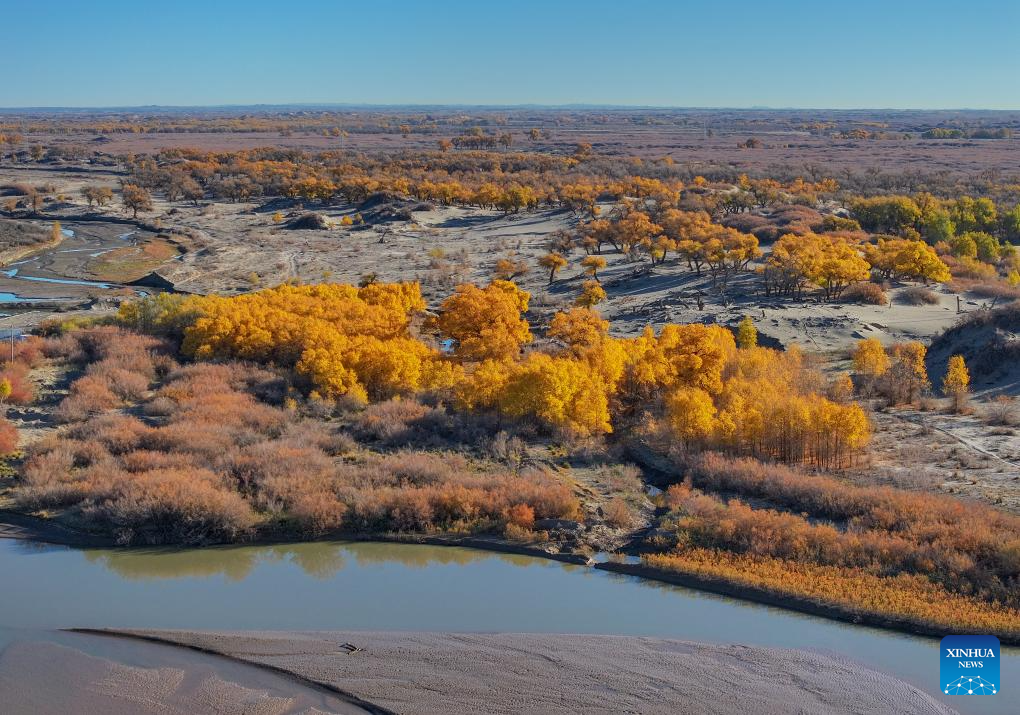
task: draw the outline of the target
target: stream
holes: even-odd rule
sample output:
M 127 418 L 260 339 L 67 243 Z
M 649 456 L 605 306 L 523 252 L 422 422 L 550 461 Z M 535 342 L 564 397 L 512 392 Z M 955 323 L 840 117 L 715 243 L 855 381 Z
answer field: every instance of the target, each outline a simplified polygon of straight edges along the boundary
M 87 297 L 88 289 L 109 290 L 121 287 L 111 282 L 75 278 L 76 275 L 88 274 L 86 267 L 90 260 L 123 247 L 133 245 L 142 232 L 135 230 L 124 232 L 123 226 L 99 223 L 73 224 L 75 228 L 61 228 L 64 239 L 59 245 L 10 264 L 0 271 L 0 303 L 33 303 L 72 300 Z

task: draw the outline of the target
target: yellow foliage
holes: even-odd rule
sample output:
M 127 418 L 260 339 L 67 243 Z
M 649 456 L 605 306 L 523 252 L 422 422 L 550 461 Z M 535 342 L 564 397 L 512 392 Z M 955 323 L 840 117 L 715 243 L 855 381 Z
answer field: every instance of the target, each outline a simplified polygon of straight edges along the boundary
M 580 354 L 585 350 L 598 346 L 607 339 L 609 323 L 601 317 L 597 311 L 589 308 L 574 308 L 568 311 L 556 313 L 551 321 L 547 334 L 549 338 L 562 341 L 576 354 Z
M 691 212 L 669 209 L 664 212 L 660 221 L 665 236 L 668 240 L 655 242 L 651 249 L 654 258 L 664 260 L 667 250 L 674 250 L 700 275 L 702 267 L 707 266 L 717 277 L 746 267 L 750 261 L 762 255 L 756 237 L 712 222 L 711 217 L 703 211 Z
M 928 379 L 925 363 L 926 348 L 922 343 L 915 341 L 895 344 L 892 349 L 892 356 L 895 361 L 905 367 L 912 376 L 923 383 L 927 383 Z
M 737 350 L 731 331 L 719 326 L 698 324 L 682 325 L 669 324 L 663 327 L 657 338 L 649 327 L 631 343 L 628 357 L 627 388 L 637 400 L 652 396 L 662 388 L 671 391 L 681 387 L 697 387 L 715 395 L 722 389 L 722 372 L 725 361 Z
M 487 359 L 475 365 L 462 381 L 454 385 L 454 393 L 457 405 L 461 408 L 472 410 L 495 409 L 499 406 L 502 394 L 508 383 L 513 364 L 511 361 Z
M 806 598 L 828 606 L 834 606 L 850 614 L 865 614 L 880 618 L 897 617 L 925 624 L 942 632 L 969 632 L 994 633 L 1015 638 L 1020 636 L 1020 613 L 1015 609 L 951 592 L 921 575 L 905 574 L 882 576 L 848 566 L 821 565 L 765 556 L 732 553 L 717 549 L 689 548 L 670 554 L 656 554 L 643 557 L 649 566 L 705 578 L 720 579 L 775 595 Z
M 575 305 L 586 308 L 591 308 L 606 299 L 606 293 L 598 281 L 594 280 L 584 282 L 581 292 L 575 300 Z
M 783 236 L 776 242 L 764 273 L 767 294 L 799 294 L 806 283 L 823 288 L 826 299 L 838 298 L 845 288 L 853 282 L 868 279 L 869 265 L 845 239 L 836 236 L 808 233 L 803 235 L 788 234 Z
M 202 297 L 170 293 L 158 293 L 141 300 L 125 302 L 120 305 L 117 318 L 119 322 L 138 331 L 178 337 L 183 334 L 184 329 L 200 315 L 199 306 L 203 301 Z
M 170 332 L 177 328 L 183 332 L 182 353 L 201 359 L 240 358 L 292 368 L 326 398 L 345 395 L 364 400 L 382 398 L 450 385 L 456 374 L 437 351 L 412 338 L 409 333 L 410 316 L 426 307 L 417 283 L 382 284 L 374 283 L 359 289 L 349 285 L 283 286 L 235 297 L 203 296 L 183 297 L 160 296 L 121 307 L 120 319 L 131 325 Z
M 854 386 L 853 381 L 849 373 L 843 372 L 836 376 L 829 385 L 829 395 L 835 402 L 842 403 L 848 402 L 852 399 L 854 392 Z
M 606 259 L 601 256 L 591 255 L 582 259 L 581 264 L 584 269 L 584 273 L 591 276 L 597 280 L 598 278 L 598 271 L 603 269 L 606 267 L 607 263 Z
M 501 258 L 497 260 L 494 271 L 495 278 L 499 280 L 512 281 L 516 278 L 525 274 L 529 271 L 529 266 L 524 260 L 515 260 L 511 258 Z
M 947 372 L 943 380 L 943 394 L 954 397 L 958 401 L 965 397 L 968 391 L 970 380 L 969 372 L 964 359 L 961 355 L 954 355 L 949 359 Z
M 853 365 L 855 372 L 864 375 L 875 377 L 882 375 L 888 370 L 890 363 L 889 359 L 880 341 L 875 338 L 867 338 L 859 341 L 853 355 Z
M 903 279 L 915 279 L 925 281 L 944 282 L 950 280 L 951 276 L 948 266 L 938 256 L 933 247 L 920 240 L 898 239 L 880 239 L 876 245 L 865 245 L 864 250 L 867 261 L 886 278 L 895 277 Z
M 729 379 L 716 399 L 719 414 L 715 433 L 721 447 L 736 453 L 767 456 L 789 463 L 809 462 L 821 467 L 843 467 L 870 439 L 870 425 L 864 412 L 857 403 L 843 404 L 833 402 L 814 392 L 802 392 L 798 385 L 797 373 L 783 368 L 782 358 L 778 358 L 773 373 L 786 373 L 778 379 L 770 375 L 750 376 L 739 373 Z M 765 355 L 779 355 L 775 351 L 759 349 Z
M 454 361 L 412 335 L 412 318 L 427 308 L 416 283 L 368 283 L 360 288 L 342 284 L 288 285 L 233 297 L 160 295 L 121 306 L 119 321 L 144 331 L 182 337 L 182 354 L 199 359 L 244 359 L 294 370 L 322 400 L 344 396 L 367 402 L 434 389 L 449 390 L 459 409 L 496 411 L 511 418 L 532 418 L 548 428 L 583 436 L 612 432 L 615 418 L 662 409 L 675 438 L 690 448 L 707 448 L 829 467 L 844 465 L 867 443 L 871 428 L 860 406 L 849 402 L 849 390 L 835 402 L 820 395 L 827 387 L 795 346 L 784 352 L 754 346 L 745 325 L 739 351 L 731 330 L 714 324 L 664 325 L 657 336 L 651 328 L 635 339 L 615 339 L 608 334 L 609 323 L 590 307 L 576 307 L 553 316 L 546 336 L 561 345 L 521 356 L 522 347 L 533 339 L 524 315 L 530 295 L 506 280 L 483 287 L 460 285 L 426 324 L 454 342 Z M 899 345 L 896 359 L 914 370 L 923 365 L 923 345 Z
M 492 409 L 511 417 L 532 417 L 551 427 L 582 436 L 612 432 L 609 409 L 609 391 L 604 380 L 586 361 L 567 356 L 556 356 L 536 351 L 521 362 L 487 360 L 476 365 L 473 371 L 454 388 L 458 406 L 469 409 Z
M 715 419 L 716 409 L 711 396 L 702 389 L 682 387 L 668 396 L 666 403 L 667 415 L 674 434 L 681 442 L 688 445 L 704 440 L 712 434 L 715 428 Z
M 752 348 L 757 346 L 757 330 L 750 316 L 745 316 L 739 323 L 736 341 L 739 348 L 743 349 Z
M 539 258 L 539 265 L 549 270 L 549 283 L 552 283 L 558 271 L 565 267 L 568 263 L 567 258 L 556 252 L 550 252 Z
M 528 322 L 522 318 L 522 313 L 527 311 L 530 294 L 510 282 L 496 280 L 483 289 L 471 284 L 459 285 L 453 294 L 442 303 L 439 316 L 429 321 L 429 325 L 454 342 L 454 354 L 463 360 L 475 361 L 516 358 L 520 353 L 521 347 L 532 340 Z
M 584 362 L 568 358 L 553 357 L 545 353 L 530 353 L 524 361 L 514 366 L 499 402 L 500 411 L 515 417 L 533 415 L 547 424 L 582 436 L 597 433 L 612 432 L 607 391 L 604 383 Z
M 831 401 L 816 391 L 825 386 L 816 372 L 806 367 L 798 349 L 782 352 L 764 348 L 752 347 L 736 351 L 728 350 L 720 372 L 720 382 L 716 389 L 680 385 L 667 394 L 666 411 L 672 436 L 686 445 L 775 459 L 790 463 L 807 462 L 822 467 L 843 467 L 870 439 L 870 423 L 860 406 L 846 399 Z
M 651 245 L 651 240 L 662 231 L 662 227 L 652 222 L 648 214 L 638 210 L 629 210 L 625 216 L 615 223 L 613 230 L 623 253 L 629 253 L 637 247 Z

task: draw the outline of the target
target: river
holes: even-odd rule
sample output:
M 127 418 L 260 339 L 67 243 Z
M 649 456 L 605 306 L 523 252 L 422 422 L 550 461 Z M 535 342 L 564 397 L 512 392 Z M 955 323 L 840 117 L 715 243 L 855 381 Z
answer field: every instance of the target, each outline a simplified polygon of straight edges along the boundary
M 947 697 L 938 692 L 938 640 L 837 622 L 687 589 L 548 560 L 452 547 L 380 543 L 319 542 L 286 545 L 220 547 L 201 549 L 79 549 L 0 539 L 0 628 L 121 627 L 201 629 L 332 629 L 620 634 L 819 650 L 840 653 L 868 666 L 901 677 L 964 713 L 1004 713 L 1017 711 L 1008 693 L 1020 683 L 1020 649 L 1003 649 L 1001 669 L 1006 696 Z
M 0 271 L 0 303 L 25 303 L 81 300 L 98 291 L 106 291 L 121 288 L 117 284 L 106 281 L 88 280 L 92 260 L 117 249 L 137 245 L 138 241 L 151 237 L 151 233 L 139 230 L 125 230 L 124 225 L 104 222 L 71 222 L 72 229 L 66 226 L 61 229 L 64 239 L 60 244 L 11 263 Z

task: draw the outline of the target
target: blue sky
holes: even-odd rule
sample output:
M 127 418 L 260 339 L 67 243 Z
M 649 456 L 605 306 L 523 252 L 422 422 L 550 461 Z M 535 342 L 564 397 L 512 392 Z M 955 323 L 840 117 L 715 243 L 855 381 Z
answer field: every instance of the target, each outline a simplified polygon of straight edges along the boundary
M 285 103 L 474 104 L 607 104 L 699 107 L 954 108 L 1020 109 L 1020 2 L 1013 0 L 955 2 L 903 0 L 841 2 L 786 0 L 660 0 L 520 0 L 516 1 L 300 0 L 51 1 L 44 3 L 0 0 L 0 68 L 0 107 Z

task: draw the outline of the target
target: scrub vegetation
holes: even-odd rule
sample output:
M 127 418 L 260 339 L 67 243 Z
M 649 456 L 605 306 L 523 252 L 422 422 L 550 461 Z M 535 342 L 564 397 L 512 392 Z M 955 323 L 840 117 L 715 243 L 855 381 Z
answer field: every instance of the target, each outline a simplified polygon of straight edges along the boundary
M 926 116 L 860 125 L 861 119 L 725 118 L 728 159 L 697 160 L 701 149 L 726 157 L 703 121 L 672 112 L 595 117 L 589 113 L 347 114 L 309 111 L 300 114 L 8 117 L 0 124 L 0 161 L 16 168 L 0 187 L 0 245 L 22 257 L 12 290 L 43 291 L 58 276 L 144 281 L 144 286 L 62 285 L 61 290 L 90 298 L 76 314 L 56 315 L 0 366 L 0 447 L 9 465 L 0 487 L 2 504 L 129 544 L 199 544 L 316 537 L 473 539 L 580 560 L 597 551 L 642 555 L 645 575 L 692 582 L 850 618 L 922 630 L 987 632 L 1020 642 L 1020 498 L 1007 470 L 1017 466 L 1014 341 L 1020 282 L 1020 181 L 992 161 L 1012 139 L 998 118 Z M 965 139 L 986 162 L 969 174 L 774 160 L 788 150 L 867 156 L 879 144 L 902 152 L 955 152 Z M 657 140 L 681 132 L 690 155 L 680 162 Z M 68 236 L 75 248 L 39 255 Z

